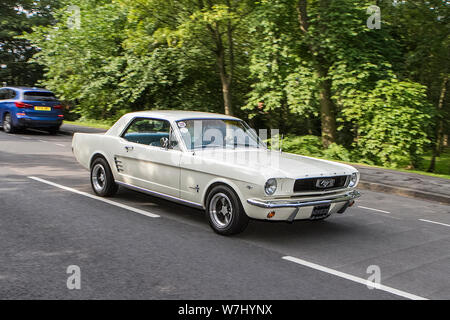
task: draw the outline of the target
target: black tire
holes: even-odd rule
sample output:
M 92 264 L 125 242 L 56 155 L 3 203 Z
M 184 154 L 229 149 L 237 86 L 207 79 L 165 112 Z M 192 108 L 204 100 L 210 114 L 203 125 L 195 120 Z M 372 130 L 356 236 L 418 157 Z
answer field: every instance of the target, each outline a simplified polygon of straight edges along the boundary
M 116 193 L 118 189 L 118 185 L 115 183 L 113 175 L 109 166 L 106 160 L 102 157 L 97 157 L 93 162 L 91 166 L 91 172 L 90 179 L 92 188 L 95 193 L 99 196 L 104 197 L 108 197 L 112 196 Z
M 45 130 L 50 134 L 53 135 L 57 134 L 60 128 L 60 126 L 54 126 L 56 127 L 51 127 Z
M 209 223 L 212 229 L 217 233 L 221 235 L 231 235 L 240 233 L 244 231 L 248 224 L 249 220 L 236 193 L 229 187 L 224 185 L 220 185 L 213 188 L 207 197 L 206 204 L 206 212 Z
M 13 126 L 11 116 L 9 113 L 6 113 L 3 118 L 3 124 L 2 124 L 4 132 L 9 133 L 14 133 L 16 128 Z

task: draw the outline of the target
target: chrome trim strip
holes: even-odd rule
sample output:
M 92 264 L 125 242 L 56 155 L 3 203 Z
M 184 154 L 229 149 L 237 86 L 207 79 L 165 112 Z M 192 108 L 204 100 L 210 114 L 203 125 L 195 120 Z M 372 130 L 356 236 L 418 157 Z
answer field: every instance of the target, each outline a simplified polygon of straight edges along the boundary
M 328 198 L 328 199 L 312 201 L 290 200 L 269 200 L 267 201 L 255 199 L 248 199 L 247 202 L 252 205 L 263 208 L 294 208 L 312 206 L 335 203 L 338 202 L 343 202 L 355 199 L 360 197 L 360 193 L 356 190 L 352 190 L 346 194 Z
M 181 204 L 196 208 L 203 209 L 204 209 L 203 205 L 193 202 L 181 199 L 176 197 L 161 193 L 153 191 L 140 187 L 139 187 L 122 182 L 116 180 L 115 182 L 120 185 L 126 188 L 128 188 L 136 191 L 145 193 L 150 195 Z

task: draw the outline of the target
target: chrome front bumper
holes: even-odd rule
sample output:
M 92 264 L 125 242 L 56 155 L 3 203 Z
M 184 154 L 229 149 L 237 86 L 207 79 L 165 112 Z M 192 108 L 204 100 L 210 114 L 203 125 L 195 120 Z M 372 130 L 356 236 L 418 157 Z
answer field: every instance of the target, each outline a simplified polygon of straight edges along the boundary
M 347 202 L 355 199 L 360 197 L 360 192 L 353 190 L 343 194 L 325 197 L 327 198 L 323 200 L 306 201 L 295 199 L 297 200 L 270 200 L 248 199 L 247 202 L 248 204 L 256 206 L 262 208 L 270 209 L 279 208 L 296 208 L 313 206 L 324 205 L 340 202 Z

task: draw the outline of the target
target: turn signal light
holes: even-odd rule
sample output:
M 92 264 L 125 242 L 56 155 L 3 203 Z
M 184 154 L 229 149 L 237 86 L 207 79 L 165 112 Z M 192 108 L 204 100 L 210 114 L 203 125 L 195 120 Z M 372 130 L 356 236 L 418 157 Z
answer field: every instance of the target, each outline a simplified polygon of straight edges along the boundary
M 275 216 L 275 211 L 272 211 L 268 213 L 267 218 L 270 219 Z

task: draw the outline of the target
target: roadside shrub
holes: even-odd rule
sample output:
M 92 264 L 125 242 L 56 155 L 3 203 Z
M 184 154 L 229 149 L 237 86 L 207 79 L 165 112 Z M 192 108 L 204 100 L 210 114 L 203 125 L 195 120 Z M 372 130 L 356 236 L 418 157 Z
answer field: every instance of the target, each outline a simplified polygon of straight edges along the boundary
M 351 153 L 344 147 L 335 143 L 332 143 L 328 148 L 328 149 L 323 150 L 323 157 L 328 159 L 335 160 L 347 161 L 348 162 L 352 160 L 351 157 Z
M 321 137 L 310 135 L 304 136 L 288 136 L 283 139 L 282 146 L 283 151 L 285 152 L 315 157 L 324 158 L 332 160 L 348 161 L 352 160 L 351 152 L 341 145 L 334 143 L 330 145 L 328 149 L 323 149 Z
M 358 159 L 364 159 L 378 165 L 390 167 L 416 167 L 420 162 L 424 154 L 424 148 L 429 142 L 427 135 L 427 128 L 430 122 L 430 112 L 431 108 L 426 99 L 426 87 L 416 83 L 391 79 L 390 81 L 384 80 L 379 81 L 375 89 L 367 92 L 356 92 L 341 101 L 345 107 L 342 111 L 345 120 L 353 123 L 357 131 L 353 147 L 354 151 L 358 153 Z
M 320 157 L 323 156 L 322 143 L 320 137 L 309 135 L 304 136 L 287 136 L 283 139 L 282 144 L 282 148 L 284 152 L 299 154 L 303 155 Z

